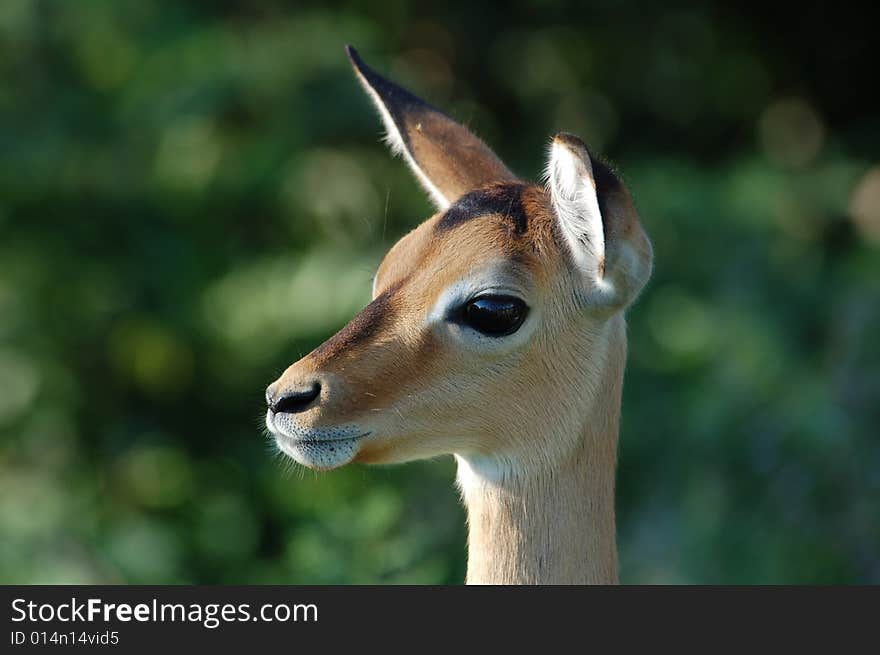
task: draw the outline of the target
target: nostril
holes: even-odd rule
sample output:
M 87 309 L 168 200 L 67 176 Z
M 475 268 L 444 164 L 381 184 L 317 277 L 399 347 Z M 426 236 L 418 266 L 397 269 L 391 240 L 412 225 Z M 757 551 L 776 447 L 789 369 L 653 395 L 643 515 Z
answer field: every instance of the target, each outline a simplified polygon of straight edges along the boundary
M 303 390 L 290 390 L 273 399 L 269 404 L 270 409 L 275 413 L 296 413 L 304 411 L 308 408 L 319 395 L 321 391 L 321 385 L 316 381 L 309 389 Z

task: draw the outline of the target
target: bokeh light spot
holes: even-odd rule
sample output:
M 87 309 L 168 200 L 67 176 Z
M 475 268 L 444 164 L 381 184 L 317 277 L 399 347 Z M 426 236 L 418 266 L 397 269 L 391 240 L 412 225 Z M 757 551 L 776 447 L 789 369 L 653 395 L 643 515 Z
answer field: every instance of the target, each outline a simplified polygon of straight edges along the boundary
M 13 419 L 29 407 L 35 398 L 39 387 L 40 377 L 35 363 L 22 354 L 11 350 L 0 350 L 0 407 L 0 425 Z
M 876 244 L 880 244 L 880 166 L 873 166 L 861 179 L 854 190 L 850 199 L 849 210 L 851 217 L 857 228 L 864 238 Z
M 825 141 L 825 128 L 816 110 L 801 98 L 785 98 L 776 101 L 766 108 L 759 119 L 759 137 L 764 153 L 771 162 L 783 168 L 802 168 L 813 162 L 819 154 Z
M 108 354 L 111 362 L 119 374 L 143 390 L 157 395 L 174 395 L 186 389 L 192 380 L 193 368 L 193 358 L 189 346 L 164 325 L 147 318 L 125 320 L 114 327 L 108 339 Z

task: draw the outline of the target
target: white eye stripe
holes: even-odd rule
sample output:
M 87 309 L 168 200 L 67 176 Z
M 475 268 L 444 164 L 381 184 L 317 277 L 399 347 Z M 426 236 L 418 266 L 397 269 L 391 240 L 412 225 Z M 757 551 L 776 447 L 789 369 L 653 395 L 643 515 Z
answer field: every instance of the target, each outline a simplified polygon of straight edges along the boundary
M 516 280 L 502 261 L 493 266 L 473 273 L 448 286 L 438 297 L 433 307 L 426 317 L 426 327 L 451 336 L 458 341 L 479 349 L 489 351 L 498 351 L 519 345 L 525 342 L 531 334 L 536 323 L 538 313 L 530 300 L 530 294 Z M 477 330 L 450 319 L 457 314 L 466 303 L 476 297 L 489 295 L 509 296 L 522 300 L 529 308 L 528 314 L 517 331 L 502 338 L 481 334 Z
M 498 296 L 510 296 L 525 300 L 523 292 L 506 281 L 498 281 L 475 278 L 468 278 L 453 284 L 442 292 L 428 316 L 428 323 L 444 322 L 469 301 L 477 297 L 493 295 Z

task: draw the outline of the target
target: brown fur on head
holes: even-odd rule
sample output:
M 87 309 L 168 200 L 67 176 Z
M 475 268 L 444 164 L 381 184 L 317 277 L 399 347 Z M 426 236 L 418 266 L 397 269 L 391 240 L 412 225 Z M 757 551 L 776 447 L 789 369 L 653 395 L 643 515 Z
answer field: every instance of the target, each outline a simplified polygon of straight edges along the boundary
M 383 118 L 393 150 L 401 153 L 441 210 L 403 238 L 389 251 L 376 273 L 372 302 L 336 335 L 289 368 L 267 389 L 267 425 L 283 451 L 306 466 L 324 470 L 352 462 L 393 462 L 450 454 L 501 463 L 524 461 L 554 462 L 572 450 L 571 427 L 582 422 L 604 386 L 622 377 L 625 341 L 622 313 L 648 279 L 652 252 L 625 187 L 605 165 L 592 159 L 581 140 L 560 134 L 552 140 L 547 187 L 518 181 L 485 144 L 458 123 L 372 71 L 349 49 L 355 72 Z M 474 329 L 468 306 L 487 297 L 492 308 L 523 319 L 516 329 L 501 337 Z

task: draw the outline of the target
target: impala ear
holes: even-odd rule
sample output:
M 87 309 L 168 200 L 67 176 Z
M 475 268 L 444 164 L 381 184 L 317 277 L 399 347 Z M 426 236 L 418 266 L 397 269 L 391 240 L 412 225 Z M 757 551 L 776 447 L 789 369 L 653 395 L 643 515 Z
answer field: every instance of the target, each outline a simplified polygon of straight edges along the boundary
M 585 144 L 576 136 L 562 133 L 555 136 L 552 142 L 546 174 L 548 190 L 559 227 L 575 266 L 588 280 L 588 298 L 591 304 L 619 308 L 631 303 L 649 278 L 652 264 L 652 247 L 642 227 L 628 191 L 607 165 L 591 157 Z
M 477 137 L 461 125 L 401 87 L 383 78 L 365 64 L 353 47 L 346 45 L 346 50 L 357 77 L 379 111 L 387 132 L 386 140 L 395 154 L 400 153 L 439 209 L 445 209 L 459 197 L 472 190 L 494 182 L 513 181 L 517 179 L 492 151 Z

